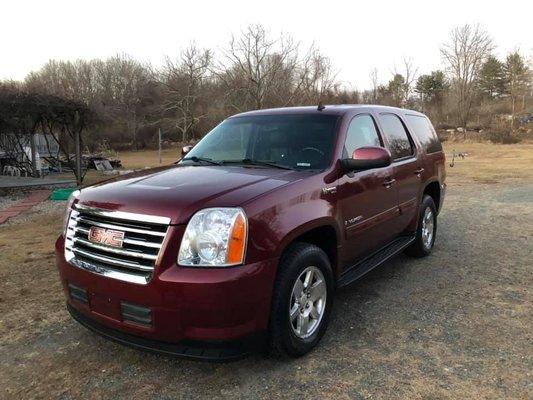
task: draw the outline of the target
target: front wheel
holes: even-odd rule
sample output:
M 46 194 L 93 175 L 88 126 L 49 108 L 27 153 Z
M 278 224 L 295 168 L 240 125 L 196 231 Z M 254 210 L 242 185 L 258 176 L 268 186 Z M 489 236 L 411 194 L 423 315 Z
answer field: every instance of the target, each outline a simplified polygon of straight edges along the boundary
M 430 254 L 434 245 L 437 227 L 437 214 L 435 205 L 433 200 L 429 195 L 424 195 L 420 207 L 420 212 L 416 234 L 415 240 L 413 242 L 406 250 L 406 254 L 416 257 L 423 257 Z
M 317 345 L 326 330 L 330 313 L 333 303 L 333 276 L 329 259 L 322 249 L 308 243 L 297 243 L 288 250 L 281 260 L 274 290 L 270 322 L 270 345 L 273 352 L 279 355 L 296 357 L 305 354 Z

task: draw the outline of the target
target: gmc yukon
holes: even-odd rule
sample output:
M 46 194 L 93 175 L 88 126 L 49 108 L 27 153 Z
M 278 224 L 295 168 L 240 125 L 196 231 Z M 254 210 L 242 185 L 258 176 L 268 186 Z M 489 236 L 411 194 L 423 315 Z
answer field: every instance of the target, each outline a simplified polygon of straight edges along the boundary
M 311 350 L 325 333 L 334 302 L 335 288 L 346 286 L 401 251 L 417 257 L 429 255 L 435 242 L 438 215 L 445 191 L 445 159 L 440 142 L 428 118 L 419 112 L 382 106 L 344 105 L 286 108 L 247 112 L 227 118 L 194 146 L 182 149 L 182 158 L 177 164 L 127 175 L 74 192 L 68 203 L 64 232 L 56 242 L 57 264 L 71 315 L 83 325 L 108 338 L 138 348 L 187 357 L 214 360 L 238 358 L 265 343 L 272 352 L 284 356 L 300 356 Z

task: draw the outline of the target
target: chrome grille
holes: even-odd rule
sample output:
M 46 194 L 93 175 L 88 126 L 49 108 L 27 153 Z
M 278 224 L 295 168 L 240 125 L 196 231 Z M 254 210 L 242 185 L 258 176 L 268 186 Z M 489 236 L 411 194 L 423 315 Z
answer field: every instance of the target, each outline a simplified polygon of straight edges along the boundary
M 77 204 L 71 212 L 65 235 L 65 258 L 72 265 L 96 273 L 113 278 L 136 283 L 145 284 L 150 281 L 170 222 L 170 218 L 106 210 L 84 206 Z M 114 247 L 89 241 L 89 232 L 92 227 L 96 227 L 124 232 L 122 247 Z

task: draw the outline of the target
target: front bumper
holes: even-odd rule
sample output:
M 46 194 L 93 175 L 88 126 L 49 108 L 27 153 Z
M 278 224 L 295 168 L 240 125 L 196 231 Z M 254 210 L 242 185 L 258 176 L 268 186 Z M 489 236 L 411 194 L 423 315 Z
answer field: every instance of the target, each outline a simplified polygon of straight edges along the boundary
M 84 325 L 110 338 L 142 348 L 150 348 L 158 352 L 158 347 L 179 346 L 170 351 L 164 350 L 159 352 L 189 356 L 177 348 L 187 341 L 200 342 L 221 342 L 234 341 L 241 342 L 246 338 L 267 330 L 269 317 L 272 292 L 278 260 L 272 259 L 237 267 L 212 269 L 178 267 L 175 263 L 157 266 L 154 276 L 148 284 L 140 285 L 109 278 L 73 266 L 64 259 L 64 240 L 61 236 L 56 243 L 56 262 L 71 314 Z M 124 318 L 124 303 L 149 309 L 151 322 L 146 324 L 133 323 Z M 84 292 L 81 296 L 72 290 L 73 286 Z M 148 344 L 161 342 L 161 346 Z M 187 348 L 199 348 L 195 345 Z
M 252 352 L 262 349 L 266 341 L 265 332 L 260 332 L 252 334 L 240 339 L 231 341 L 219 341 L 201 342 L 188 340 L 184 340 L 179 343 L 174 343 L 162 342 L 141 337 L 110 328 L 88 317 L 67 302 L 67 309 L 72 317 L 82 325 L 96 333 L 106 338 L 127 346 L 142 350 L 164 355 L 197 360 L 210 361 L 230 361 L 242 358 Z

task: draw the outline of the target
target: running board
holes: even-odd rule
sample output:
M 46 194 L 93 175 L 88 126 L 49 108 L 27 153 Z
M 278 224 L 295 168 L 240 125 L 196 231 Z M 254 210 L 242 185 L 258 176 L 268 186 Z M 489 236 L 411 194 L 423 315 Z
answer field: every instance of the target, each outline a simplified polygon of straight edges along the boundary
M 338 281 L 338 287 L 345 286 L 355 281 L 367 273 L 402 251 L 414 241 L 415 236 L 404 236 L 396 239 L 375 253 L 351 267 L 346 272 L 342 274 Z

